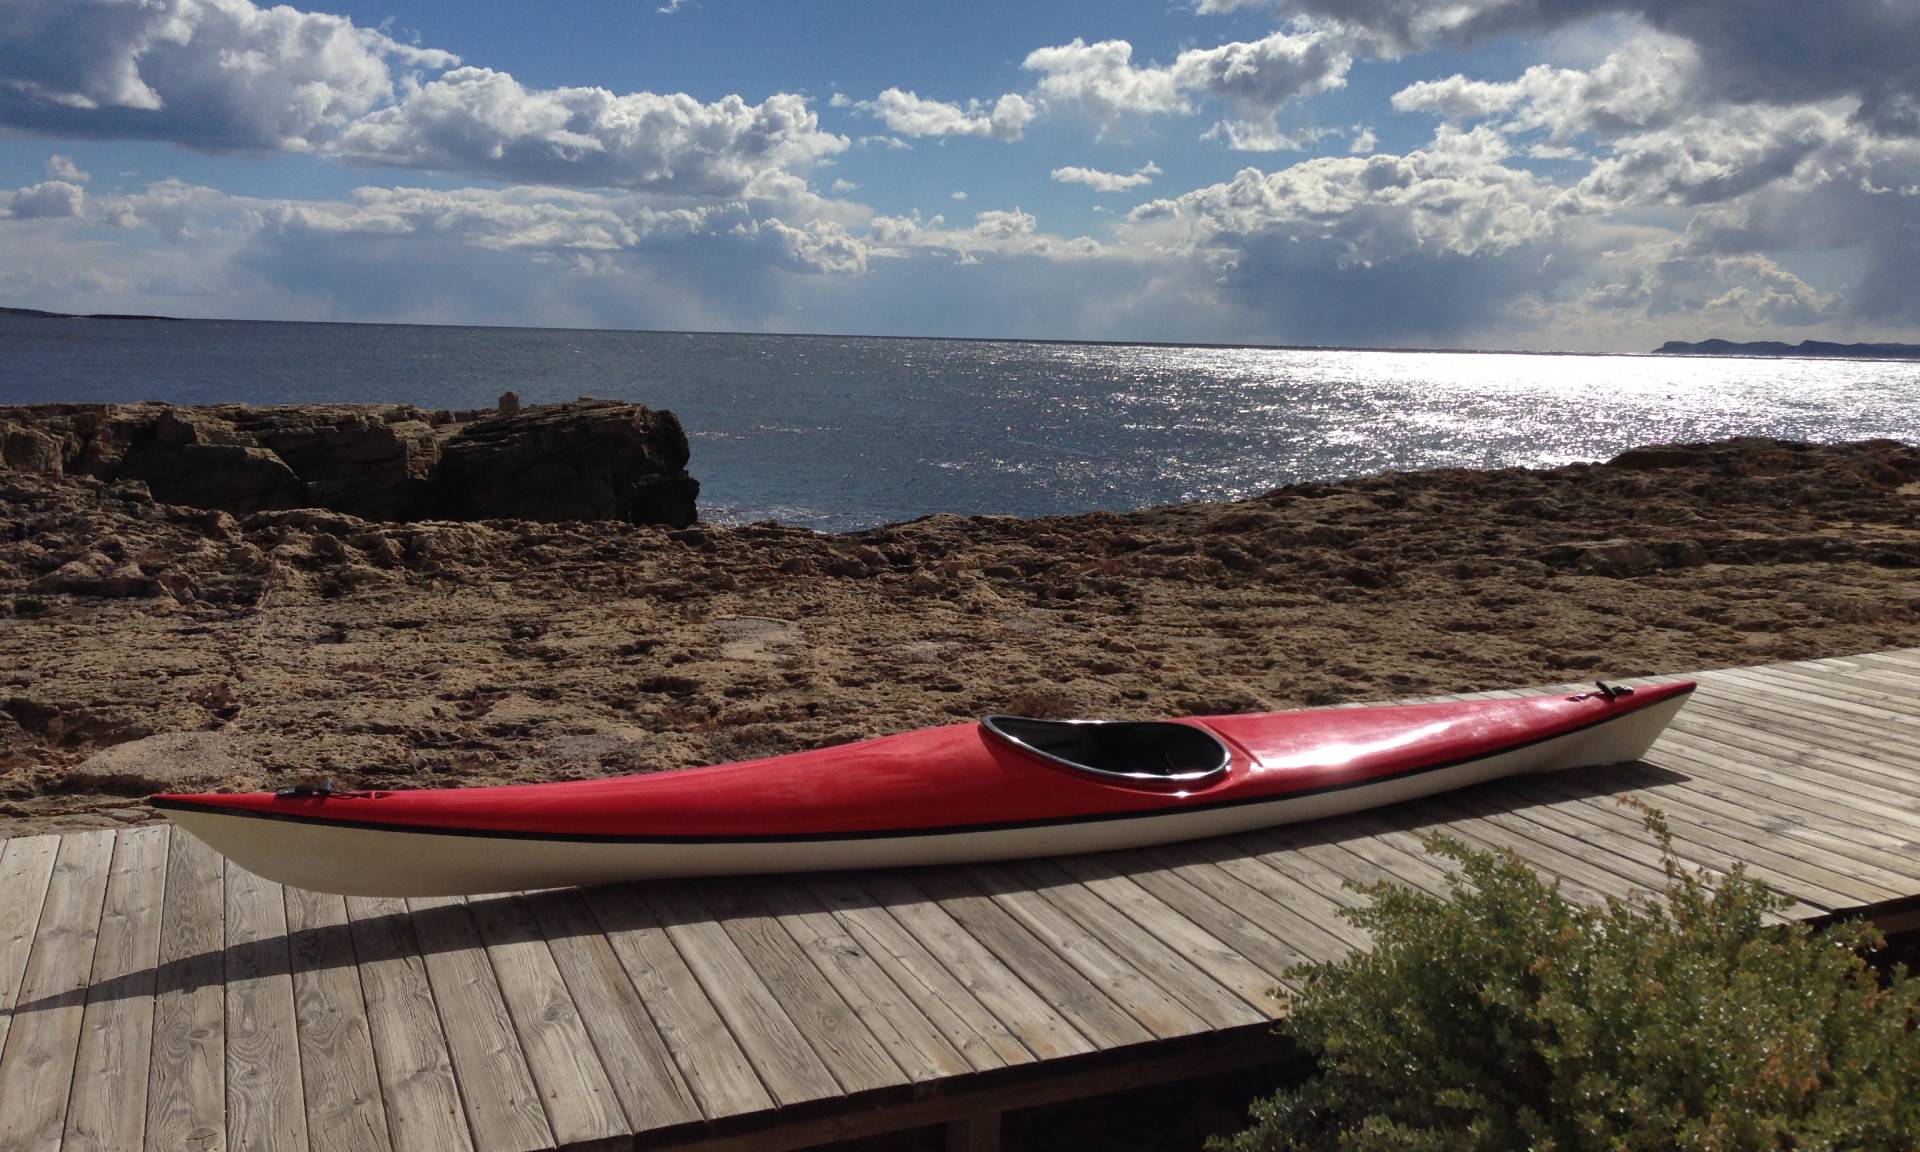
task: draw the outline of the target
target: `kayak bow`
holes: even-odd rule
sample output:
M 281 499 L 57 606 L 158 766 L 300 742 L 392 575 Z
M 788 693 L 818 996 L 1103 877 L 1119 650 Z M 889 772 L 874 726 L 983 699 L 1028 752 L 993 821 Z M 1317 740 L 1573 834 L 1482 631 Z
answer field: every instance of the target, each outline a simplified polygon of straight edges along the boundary
M 277 793 L 158 795 L 151 802 L 183 828 L 262 878 L 313 890 L 380 897 L 467 894 L 665 877 L 941 864 L 1120 849 L 1231 833 L 1376 807 L 1515 774 L 1625 762 L 1642 757 L 1695 687 L 1685 682 L 1557 696 L 1187 718 L 1156 722 L 1053 721 L 1004 716 L 761 760 L 609 779 L 460 789 L 362 791 L 298 788 Z

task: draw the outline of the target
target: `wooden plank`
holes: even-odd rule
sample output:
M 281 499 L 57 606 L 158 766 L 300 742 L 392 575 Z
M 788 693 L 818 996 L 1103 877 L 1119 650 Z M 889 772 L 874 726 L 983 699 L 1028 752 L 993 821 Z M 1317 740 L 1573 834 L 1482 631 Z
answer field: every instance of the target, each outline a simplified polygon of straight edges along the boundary
M 313 1152 L 384 1152 L 392 1146 L 345 902 L 344 897 L 285 887 L 283 895 L 309 1145 Z
M 190 1149 L 212 1152 L 226 1148 L 224 1001 L 224 906 L 223 857 L 176 827 L 170 830 L 163 904 L 144 1144 L 156 1152 Z
M 1288 990 L 1287 970 L 1301 963 L 1344 956 L 1348 949 L 1329 936 L 1306 945 L 1291 937 L 1283 940 L 1272 931 L 1197 888 L 1173 872 L 1139 862 L 1128 865 L 1126 855 L 1066 857 L 1059 862 L 1071 874 L 1091 887 L 1123 877 L 1260 969 L 1267 978 L 1269 989 Z M 1277 924 L 1274 931 L 1287 931 Z
M 1585 847 L 1584 859 L 1627 882 L 1629 895 L 1644 895 L 1663 891 L 1668 883 L 1660 847 L 1638 822 L 1637 814 L 1620 812 L 1618 822 L 1608 822 L 1596 811 L 1570 803 L 1559 804 L 1531 804 L 1512 813 L 1509 825 L 1524 836 L 1541 836 L 1562 847 L 1569 840 Z M 1711 867 L 1698 860 L 1688 860 L 1684 852 L 1676 856 L 1684 864 L 1703 869 L 1715 880 L 1725 875 L 1724 869 Z M 1818 910 L 1805 905 L 1806 914 L 1817 914 Z
M 1690 775 L 1680 781 L 1641 783 L 1638 793 L 1657 806 L 1681 805 L 1725 825 L 1727 830 L 1828 868 L 1850 873 L 1903 894 L 1914 891 L 1920 883 L 1920 861 L 1913 858 L 1911 844 L 1864 827 L 1776 806 L 1757 808 L 1751 795 L 1731 798 Z M 1691 757 L 1670 749 L 1662 758 L 1671 767 L 1704 771 L 1712 769 Z
M 166 826 L 151 826 L 118 832 L 88 987 L 63 1148 L 104 1152 L 139 1148 L 143 1142 L 168 838 Z
M 225 867 L 225 914 L 226 934 L 225 989 L 228 1147 L 234 1149 L 272 1150 L 305 1146 L 307 1140 L 298 1037 L 286 937 L 285 904 L 281 886 L 262 879 L 229 861 Z
M 1905 741 L 1920 740 L 1920 718 L 1911 711 L 1904 696 L 1873 681 L 1856 679 L 1841 673 L 1811 674 L 1776 666 L 1731 671 L 1725 678 L 1735 683 L 1755 687 L 1763 694 L 1785 697 L 1808 709 L 1823 712 L 1838 712 L 1858 717 L 1877 727 L 1889 730 Z
M 1706 699 L 1705 706 L 1732 713 L 1758 729 L 1802 738 L 1810 736 L 1850 752 L 1877 759 L 1890 753 L 1910 757 L 1920 752 L 1920 739 L 1867 710 L 1841 709 L 1832 701 L 1807 702 L 1807 697 L 1741 681 L 1741 692 L 1719 692 Z
M 876 1038 L 902 1073 L 915 1083 L 965 1075 L 973 1066 L 888 974 L 883 965 L 865 950 L 818 900 L 798 883 L 784 881 L 760 887 L 756 895 L 762 906 L 775 917 Z
M 397 1149 L 470 1150 L 473 1146 L 434 996 L 410 917 L 402 900 L 348 896 L 346 908 L 367 1014 L 369 1034 L 392 1145 Z
M 1892 670 L 1855 670 L 1831 668 L 1818 669 L 1779 665 L 1754 670 L 1761 679 L 1805 693 L 1810 702 L 1819 698 L 1831 698 L 1869 706 L 1878 714 L 1907 728 L 1910 735 L 1920 719 L 1913 710 L 1910 691 L 1920 680 Z
M 86 987 L 91 968 L 115 844 L 112 831 L 69 834 L 62 837 L 0 1065 L 0 1149 L 36 1149 L 57 1146 L 61 1140 L 80 1039 Z
M 765 1086 L 647 904 L 632 886 L 587 890 L 587 902 L 707 1119 L 767 1110 L 775 1106 Z
M 1225 845 L 1209 842 L 1204 844 L 1176 843 L 1143 850 L 1144 859 L 1171 871 L 1175 876 L 1224 905 L 1245 914 L 1313 952 L 1316 957 L 1334 958 L 1371 943 L 1363 930 L 1340 919 L 1331 904 L 1316 893 L 1302 891 L 1292 884 L 1273 884 L 1269 890 L 1251 885 L 1219 865 L 1221 860 L 1239 860 Z
M 1694 752 L 1726 767 L 1743 767 L 1750 756 L 1765 756 L 1794 765 L 1794 775 L 1849 803 L 1885 808 L 1895 819 L 1906 821 L 1920 820 L 1920 784 L 1901 768 L 1902 761 L 1920 762 L 1920 756 L 1907 757 L 1881 749 L 1865 752 L 1855 751 L 1820 733 L 1792 733 L 1766 727 L 1749 717 L 1704 711 L 1686 728 L 1669 734 L 1670 739 L 1689 742 Z
M 1920 849 L 1920 817 L 1904 824 L 1879 819 L 1874 814 L 1833 802 L 1831 790 L 1798 791 L 1773 783 L 1748 768 L 1735 767 L 1695 751 L 1692 744 L 1672 741 L 1661 754 L 1662 765 L 1683 773 L 1685 787 L 1695 796 L 1710 796 L 1753 813 L 1756 820 L 1787 821 L 1820 828 L 1843 839 L 1875 847 L 1884 856 L 1898 856 L 1903 862 L 1915 860 L 1915 852 Z M 1791 768 L 1785 761 L 1750 753 L 1739 761 L 1743 764 Z
M 1125 914 L 1063 872 L 1036 861 L 1017 861 L 998 866 L 1012 881 L 1038 894 L 1107 946 L 1210 1029 L 1245 1026 L 1265 1018 L 1187 958 L 1128 919 Z
M 12 838 L 0 846 L 0 1053 L 4 1050 L 21 984 L 24 978 L 60 842 L 57 835 Z
M 970 990 L 938 961 L 908 930 L 845 875 L 810 877 L 804 883 L 856 943 L 978 1072 L 1031 1062 L 1035 1057 Z
M 1038 934 L 1032 932 L 954 868 L 930 868 L 914 876 L 915 885 L 1003 964 L 1066 1018 L 1074 1029 L 1098 1048 L 1116 1048 L 1122 1044 L 1139 1044 L 1154 1039 L 1154 1034 L 1123 1010 L 1107 990 L 1076 970 Z M 1068 927 L 1059 947 L 1073 948 L 1073 935 L 1081 935 L 1066 917 Z M 1089 952 L 1085 962 L 1101 960 Z M 1116 960 L 1108 951 L 1107 962 Z
M 747 962 L 757 972 L 846 1093 L 851 1093 L 902 1084 L 907 1078 L 884 1045 L 785 927 L 751 898 L 746 884 L 738 882 L 709 882 L 686 894 L 689 901 L 714 915 Z
M 1093 1051 L 1098 1047 L 1075 1029 L 1071 1023 L 933 900 L 896 874 L 866 874 L 861 877 L 862 886 L 966 987 L 1032 1053 L 1042 1060 Z
M 534 893 L 523 899 L 541 930 L 632 1129 L 638 1132 L 684 1124 L 701 1119 L 700 1108 L 619 960 L 577 889 Z
M 1090 985 L 1110 1000 L 1156 1039 L 1172 1039 L 1206 1031 L 1210 1025 L 1156 979 L 1156 966 L 1140 966 L 1140 958 L 1157 954 L 1143 947 L 1131 947 L 1126 936 L 1111 939 L 1067 910 L 1074 898 L 1054 899 L 1043 888 L 1077 889 L 1090 914 L 1099 901 L 1071 882 L 1036 885 L 1010 864 L 982 864 L 964 873 L 977 893 L 990 898 L 1017 926 L 1047 947 Z M 1176 956 L 1160 956 L 1167 971 L 1178 975 L 1198 975 L 1205 986 L 1213 983 L 1181 963 Z M 1110 910 L 1115 921 L 1125 925 L 1125 918 Z M 1154 942 L 1159 955 L 1166 949 Z
M 643 891 L 664 930 L 776 1102 L 783 1106 L 839 1095 L 839 1088 L 832 1074 L 770 990 L 720 926 L 689 898 L 686 886 L 678 884 L 647 885 Z
M 409 899 L 407 903 L 477 1151 L 520 1152 L 551 1147 L 554 1137 L 491 965 L 472 921 L 459 897 Z
M 1397 874 L 1412 872 L 1423 867 L 1435 894 L 1445 896 L 1450 890 L 1449 879 L 1459 870 L 1455 862 L 1430 854 L 1422 837 L 1428 826 L 1416 820 L 1409 820 L 1401 808 L 1360 813 L 1350 818 L 1351 826 L 1367 834 L 1360 839 L 1370 846 L 1369 851 L 1378 854 L 1384 865 Z
M 1629 898 L 1639 887 L 1619 874 L 1612 862 L 1597 858 L 1590 845 L 1508 816 L 1502 820 L 1498 811 L 1477 797 L 1464 803 L 1451 796 L 1444 801 L 1430 800 L 1421 802 L 1446 817 L 1445 834 L 1478 848 L 1512 852 L 1547 878 L 1557 881 L 1568 898 L 1587 904 L 1602 904 L 1607 897 Z
M 1920 734 L 1898 721 L 1874 714 L 1872 710 L 1855 710 L 1838 707 L 1838 702 L 1804 694 L 1742 684 L 1739 692 L 1720 693 L 1708 699 L 1708 706 L 1733 714 L 1760 729 L 1799 738 L 1811 735 L 1831 740 L 1836 747 L 1874 760 L 1891 754 L 1910 757 L 1920 752 Z
M 1342 937 L 1365 939 L 1365 933 L 1347 919 L 1344 912 L 1364 905 L 1364 899 L 1346 888 L 1341 878 L 1309 857 L 1296 850 L 1259 854 L 1223 855 L 1215 862 L 1219 868 L 1267 897 L 1314 919 L 1324 925 L 1338 924 L 1343 928 Z
M 1277 1018 L 1281 1013 L 1276 977 L 1120 873 L 1100 874 L 1083 858 L 1074 859 L 1027 862 L 1025 866 L 1046 868 L 1077 884 L 1121 914 L 1140 932 L 1183 956 L 1264 1018 Z
M 1685 844 L 1689 849 L 1715 853 L 1729 861 L 1738 860 L 1746 864 L 1750 873 L 1791 894 L 1837 900 L 1842 908 L 1849 902 L 1871 903 L 1898 895 L 1898 890 L 1885 888 L 1799 859 L 1768 846 L 1769 835 L 1728 826 L 1724 820 L 1693 806 L 1671 801 L 1660 809 L 1675 834 L 1676 845 Z M 1605 800 L 1560 791 L 1552 794 L 1567 797 L 1575 803 L 1606 810 Z
M 1920 829 L 1920 798 L 1905 796 L 1859 780 L 1829 755 L 1773 745 L 1744 732 L 1697 720 L 1698 728 L 1685 733 L 1669 730 L 1662 747 L 1686 751 L 1698 762 L 1718 769 L 1720 777 L 1735 782 L 1746 781 L 1797 794 L 1826 810 L 1837 810 L 1864 818 L 1865 822 L 1896 826 L 1911 830 Z
M 1541 806 L 1524 808 L 1517 814 L 1526 819 L 1555 808 L 1563 815 L 1575 815 L 1586 824 L 1598 826 L 1598 831 L 1587 833 L 1582 842 L 1616 849 L 1620 857 L 1643 851 L 1657 859 L 1658 850 L 1650 834 L 1645 831 L 1640 813 L 1623 809 L 1614 797 L 1585 797 L 1567 802 L 1564 806 Z M 1709 842 L 1716 837 L 1685 819 L 1684 814 L 1668 813 L 1668 820 L 1674 831 L 1673 850 L 1677 860 L 1687 866 L 1707 869 L 1716 876 L 1725 875 L 1738 856 L 1730 855 Z M 1848 897 L 1784 877 L 1747 861 L 1750 873 L 1767 879 L 1781 892 L 1801 902 L 1794 915 L 1812 915 L 1846 903 Z M 1654 886 L 1664 889 L 1663 880 Z
M 1416 854 L 1410 853 L 1370 830 L 1371 824 L 1357 822 L 1350 827 L 1353 834 L 1339 837 L 1326 844 L 1324 850 L 1316 846 L 1308 851 L 1325 852 L 1320 858 L 1333 871 L 1343 871 L 1343 866 L 1334 856 L 1350 857 L 1370 872 L 1359 874 L 1346 873 L 1353 882 L 1365 884 L 1384 877 L 1444 898 L 1448 893 L 1448 872 L 1423 852 Z
M 595 1144 L 631 1134 L 619 1101 L 556 962 L 534 918 L 521 899 L 507 896 L 468 899 L 467 907 L 483 941 L 522 1050 L 550 1122 L 554 1139 L 564 1146 Z

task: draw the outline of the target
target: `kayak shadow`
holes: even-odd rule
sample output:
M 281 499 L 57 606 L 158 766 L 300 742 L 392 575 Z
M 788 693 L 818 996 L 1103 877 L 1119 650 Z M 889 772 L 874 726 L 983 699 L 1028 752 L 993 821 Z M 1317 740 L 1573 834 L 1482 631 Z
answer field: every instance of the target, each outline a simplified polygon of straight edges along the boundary
M 1141 908 L 1182 904 L 1191 888 L 1207 910 L 1241 895 L 1255 907 L 1202 928 L 1250 949 L 1266 938 L 1282 943 L 1278 957 L 1318 958 L 1336 945 L 1364 943 L 1333 909 L 1361 899 L 1343 885 L 1391 878 L 1432 887 L 1437 870 L 1406 858 L 1422 854 L 1416 837 L 1446 832 L 1471 844 L 1489 844 L 1488 817 L 1507 834 L 1552 841 L 1556 821 L 1655 846 L 1639 812 L 1612 801 L 1690 777 L 1641 761 L 1604 768 L 1505 779 L 1429 798 L 1332 818 L 1144 849 L 977 865 L 638 883 L 429 901 L 363 900 L 288 890 L 285 903 L 307 927 L 173 957 L 121 975 L 15 1004 L 14 1018 L 118 999 L 214 996 L 237 980 L 303 981 L 331 969 L 385 964 L 397 981 L 431 995 L 436 956 L 453 951 L 544 944 L 554 958 L 613 972 L 614 962 L 636 989 L 672 974 L 707 981 L 745 965 L 762 972 L 797 963 L 828 962 L 838 953 L 891 956 L 887 965 L 932 960 L 922 941 L 1016 940 L 1001 902 L 1018 906 L 1023 894 L 1126 878 L 1149 896 Z M 1075 891 L 1081 913 L 1110 921 L 1109 911 L 1139 911 L 1088 903 Z M 1373 842 L 1317 861 L 1312 851 Z M 1288 898 L 1287 877 L 1301 885 L 1302 901 Z M 1272 880 L 1262 891 L 1248 885 L 1248 876 Z M 1534 809 L 1553 809 L 1554 818 L 1527 816 Z M 1259 925 L 1262 910 L 1277 918 L 1274 925 Z
M 1659 842 L 1645 824 L 1660 802 L 1645 790 L 1690 782 L 1687 774 L 1642 760 L 1596 768 L 1505 778 L 1428 797 L 1339 816 L 1131 852 L 1106 853 L 1093 858 L 1125 875 L 1199 865 L 1221 866 L 1247 877 L 1244 861 L 1280 874 L 1255 873 L 1256 885 L 1269 895 L 1292 886 L 1305 890 L 1309 907 L 1352 906 L 1362 899 L 1355 889 L 1383 880 L 1444 892 L 1443 876 L 1453 865 L 1426 850 L 1429 837 L 1447 837 L 1473 848 L 1512 848 L 1535 863 L 1550 881 L 1558 876 L 1552 860 L 1576 848 L 1588 858 L 1607 851 L 1592 844 L 1609 840 L 1645 862 L 1658 859 Z M 1330 856 L 1314 849 L 1341 849 Z M 1569 889 L 1579 895 L 1583 887 L 1576 882 Z

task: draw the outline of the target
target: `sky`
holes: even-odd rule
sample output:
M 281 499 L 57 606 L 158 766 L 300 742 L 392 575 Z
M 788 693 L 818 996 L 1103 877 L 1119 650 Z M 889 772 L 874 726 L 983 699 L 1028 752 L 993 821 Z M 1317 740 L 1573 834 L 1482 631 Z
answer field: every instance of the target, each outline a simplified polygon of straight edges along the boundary
M 70 311 L 268 319 L 1107 340 L 1626 351 L 1697 338 L 1920 341 L 1920 3 L 1909 0 L 1213 0 L 904 4 L 894 0 L 438 0 L 352 0 L 267 8 L 245 0 L 0 0 L 0 304 Z

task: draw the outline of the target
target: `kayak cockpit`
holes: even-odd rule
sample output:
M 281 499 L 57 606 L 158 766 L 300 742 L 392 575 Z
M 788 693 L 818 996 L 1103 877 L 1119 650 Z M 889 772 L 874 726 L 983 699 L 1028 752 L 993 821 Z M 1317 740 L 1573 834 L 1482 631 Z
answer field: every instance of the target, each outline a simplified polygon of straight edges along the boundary
M 1200 727 L 1185 723 L 1075 720 L 1066 721 L 991 714 L 979 722 L 987 734 L 1018 749 L 1064 767 L 1118 783 L 1149 787 L 1186 787 L 1208 783 L 1226 774 L 1232 753 L 1220 739 Z

